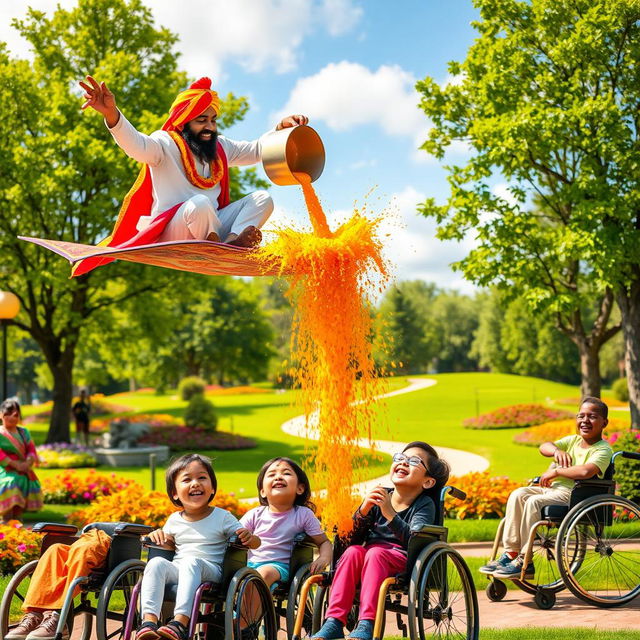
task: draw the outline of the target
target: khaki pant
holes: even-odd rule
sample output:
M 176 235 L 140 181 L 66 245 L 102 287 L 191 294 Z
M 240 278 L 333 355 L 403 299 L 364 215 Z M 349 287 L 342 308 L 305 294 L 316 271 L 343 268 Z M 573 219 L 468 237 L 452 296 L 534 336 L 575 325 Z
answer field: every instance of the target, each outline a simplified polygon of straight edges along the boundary
M 503 547 L 505 552 L 518 552 L 524 555 L 527 551 L 529 535 L 534 524 L 541 519 L 541 511 L 543 506 L 550 505 L 569 505 L 571 489 L 565 486 L 548 488 L 537 486 L 520 487 L 511 493 L 507 503 L 503 535 Z

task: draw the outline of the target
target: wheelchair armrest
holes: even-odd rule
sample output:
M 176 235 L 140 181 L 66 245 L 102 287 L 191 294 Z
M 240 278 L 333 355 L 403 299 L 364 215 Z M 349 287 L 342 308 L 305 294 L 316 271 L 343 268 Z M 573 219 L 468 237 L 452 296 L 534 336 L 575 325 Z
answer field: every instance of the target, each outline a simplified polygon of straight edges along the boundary
M 528 480 L 528 485 L 531 486 L 539 485 L 540 480 L 540 476 L 537 476 Z
M 117 524 L 114 530 L 114 535 L 125 534 L 134 535 L 138 536 L 142 536 L 148 534 L 154 530 L 154 528 L 150 526 L 139 524 L 135 524 L 122 522 Z
M 446 540 L 448 536 L 448 531 L 447 527 L 435 525 L 425 525 L 419 530 L 411 532 L 411 537 L 422 538 L 431 538 L 436 537 L 439 539 Z
M 227 539 L 227 549 L 231 550 L 235 549 L 236 550 L 240 550 L 245 551 L 249 548 L 243 544 L 240 540 L 238 535 L 234 534 Z
M 79 528 L 73 525 L 56 523 L 41 522 L 33 525 L 32 531 L 38 533 L 72 535 L 76 535 Z
M 640 461 L 640 453 L 633 452 L 629 451 L 623 451 L 619 452 L 616 452 L 613 457 L 614 458 L 618 455 L 625 458 L 632 459 L 638 461 Z
M 169 551 L 173 553 L 175 552 L 175 548 L 173 546 L 165 545 L 159 545 L 154 542 L 147 536 L 143 536 L 141 539 L 141 544 L 145 547 L 149 549 L 153 549 L 165 551 Z
M 294 546 L 303 547 L 308 547 L 317 548 L 318 546 L 313 540 L 312 538 L 305 533 L 299 533 L 294 536 L 293 542 L 294 540 Z

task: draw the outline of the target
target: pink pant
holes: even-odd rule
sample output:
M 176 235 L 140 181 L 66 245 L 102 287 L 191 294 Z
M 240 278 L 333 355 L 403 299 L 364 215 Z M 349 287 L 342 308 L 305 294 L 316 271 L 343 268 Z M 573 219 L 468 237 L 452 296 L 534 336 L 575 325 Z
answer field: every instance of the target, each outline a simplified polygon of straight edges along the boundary
M 353 604 L 357 586 L 361 584 L 359 616 L 359 620 L 375 620 L 378 596 L 381 585 L 385 578 L 398 574 L 405 570 L 407 560 L 406 555 L 400 548 L 387 543 L 378 543 L 363 547 L 358 545 L 348 547 L 340 559 L 332 583 L 329 598 L 329 604 L 326 614 L 326 618 L 333 617 L 345 624 L 350 610 Z

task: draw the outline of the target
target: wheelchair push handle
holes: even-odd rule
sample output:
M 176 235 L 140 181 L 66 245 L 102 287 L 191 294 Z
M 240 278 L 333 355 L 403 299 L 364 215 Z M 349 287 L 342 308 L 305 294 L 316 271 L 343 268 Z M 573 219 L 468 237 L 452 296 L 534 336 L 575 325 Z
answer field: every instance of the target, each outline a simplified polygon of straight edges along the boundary
M 617 457 L 620 456 L 624 458 L 632 459 L 640 462 L 640 453 L 633 452 L 629 451 L 619 451 L 614 453 L 612 457 L 612 462 L 614 462 Z
M 442 501 L 448 492 L 453 498 L 462 501 L 466 500 L 467 494 L 463 491 L 451 485 L 446 485 L 442 490 L 441 497 Z

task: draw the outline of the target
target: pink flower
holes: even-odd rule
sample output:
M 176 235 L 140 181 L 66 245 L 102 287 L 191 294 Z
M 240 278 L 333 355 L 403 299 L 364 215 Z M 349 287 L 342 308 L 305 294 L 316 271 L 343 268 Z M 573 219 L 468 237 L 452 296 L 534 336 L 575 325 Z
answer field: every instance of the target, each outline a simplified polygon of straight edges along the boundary
M 4 533 L 0 533 L 0 540 L 3 540 L 5 538 L 5 534 Z
M 92 497 L 92 494 L 90 492 L 86 491 L 83 493 L 83 497 L 87 499 L 88 499 Z
M 22 552 L 26 551 L 27 548 L 26 544 L 22 543 L 18 545 L 17 548 L 18 551 Z

